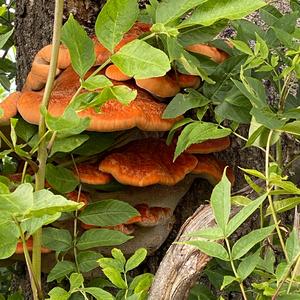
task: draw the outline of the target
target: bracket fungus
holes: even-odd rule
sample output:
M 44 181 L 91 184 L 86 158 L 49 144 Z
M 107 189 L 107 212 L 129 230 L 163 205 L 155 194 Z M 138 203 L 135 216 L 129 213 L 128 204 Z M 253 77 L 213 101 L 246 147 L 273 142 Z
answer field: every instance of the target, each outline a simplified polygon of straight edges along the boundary
M 185 151 L 186 153 L 197 154 L 205 154 L 223 151 L 223 150 L 227 149 L 230 145 L 230 139 L 227 135 L 226 137 L 203 141 L 205 142 L 193 144 L 186 149 Z
M 225 162 L 216 158 L 212 155 L 207 154 L 207 155 L 197 155 L 198 161 L 197 165 L 192 172 L 192 174 L 198 175 L 200 177 L 205 179 L 211 183 L 212 185 L 216 185 L 221 179 L 223 174 L 223 172 L 226 166 Z M 235 177 L 233 171 L 230 167 L 227 167 L 226 172 L 226 174 L 231 183 L 234 184 L 235 180 Z
M 197 160 L 192 154 L 182 154 L 173 162 L 174 151 L 175 149 L 173 145 L 167 146 L 164 140 L 150 138 L 134 141 L 110 154 L 101 161 L 98 168 L 105 173 L 109 173 L 118 181 L 123 184 L 138 186 L 145 186 L 155 184 L 174 185 L 180 181 L 189 173 L 194 169 L 197 164 Z
M 0 125 L 5 125 L 9 123 L 10 118 L 13 118 L 17 113 L 17 102 L 21 95 L 21 93 L 19 92 L 14 92 L 5 98 L 0 104 Z
M 93 202 L 105 199 L 118 199 L 128 202 L 138 210 L 141 215 L 128 220 L 126 223 L 104 228 L 118 230 L 127 234 L 134 234 L 137 238 L 137 243 L 131 240 L 125 244 L 126 253 L 132 252 L 141 246 L 145 246 L 152 252 L 160 247 L 168 235 L 174 222 L 173 213 L 179 201 L 188 190 L 196 175 L 206 178 L 213 184 L 220 180 L 225 165 L 212 156 L 204 155 L 196 156 L 192 154 L 204 154 L 221 151 L 229 147 L 230 141 L 228 137 L 192 145 L 173 162 L 175 144 L 168 146 L 164 139 L 152 138 L 145 138 L 132 141 L 118 148 L 101 154 L 100 163 L 79 163 L 73 171 L 81 183 L 89 185 L 104 185 L 110 183 L 113 179 L 127 186 L 123 191 L 113 193 L 94 191 L 89 190 L 89 197 L 76 191 L 66 194 L 67 199 L 83 202 L 87 205 L 89 201 Z M 136 98 L 126 105 L 113 98 L 96 107 L 83 108 L 76 111 L 79 117 L 87 117 L 91 120 L 87 130 L 99 132 L 111 132 L 127 130 L 136 127 L 143 131 L 168 131 L 182 116 L 171 119 L 161 118 L 167 106 L 159 101 L 154 97 L 165 98 L 173 97 L 184 88 L 199 88 L 201 81 L 198 76 L 182 74 L 172 70 L 163 76 L 144 79 L 135 79 L 125 74 L 116 66 L 112 64 L 98 73 L 111 79 L 113 86 L 123 85 L 138 92 Z M 52 46 L 48 45 L 38 52 L 32 64 L 32 68 L 27 78 L 23 91 L 12 94 L 3 101 L 0 106 L 4 113 L 0 122 L 6 123 L 18 112 L 25 121 L 34 124 L 38 124 L 40 119 L 40 107 L 49 70 Z M 71 60 L 69 50 L 62 44 L 59 49 L 56 77 L 48 108 L 48 113 L 55 117 L 61 116 L 80 87 L 80 79 L 71 66 Z M 221 63 L 228 57 L 226 53 L 214 47 L 202 44 L 187 46 L 186 50 L 208 56 L 215 62 Z M 149 31 L 151 25 L 137 22 L 124 36 L 120 43 L 115 47 L 115 51 Z M 93 36 L 94 49 L 96 55 L 95 66 L 103 64 L 112 54 Z M 234 179 L 232 171 L 228 167 L 227 172 L 232 183 Z M 96 226 L 81 223 L 81 228 L 88 229 Z M 22 245 L 18 244 L 16 253 L 22 253 Z M 90 75 L 97 69 L 93 67 L 86 75 Z M 32 247 L 32 240 L 28 239 L 28 248 Z M 100 88 L 95 92 L 101 92 Z M 83 88 L 82 93 L 86 92 Z

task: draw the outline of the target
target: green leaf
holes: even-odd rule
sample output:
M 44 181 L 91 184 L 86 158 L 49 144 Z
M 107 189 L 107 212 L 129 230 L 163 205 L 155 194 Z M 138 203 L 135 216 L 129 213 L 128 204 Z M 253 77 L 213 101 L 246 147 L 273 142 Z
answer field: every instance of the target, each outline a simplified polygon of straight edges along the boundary
M 190 293 L 189 300 L 210 300 L 215 300 L 215 296 L 214 296 L 209 288 L 205 285 L 201 283 L 198 284 L 197 284 L 191 289 Z
M 300 195 L 300 190 L 294 183 L 290 181 L 286 181 L 281 178 L 281 177 L 277 175 L 271 174 L 270 179 L 270 184 L 272 184 L 285 190 L 286 191 L 292 193 L 290 194 L 295 194 Z
M 61 193 L 67 193 L 75 190 L 75 189 L 79 183 L 79 181 L 71 170 L 67 169 L 63 167 L 53 165 L 48 163 L 46 167 L 46 179 L 53 189 Z
M 88 272 L 98 267 L 97 259 L 98 261 L 102 256 L 101 254 L 94 251 L 80 251 L 77 256 L 77 258 L 79 269 L 82 273 Z
M 31 185 L 32 184 L 27 183 L 19 185 L 13 193 L 5 194 L 0 194 L 0 203 L 1 201 L 0 211 L 6 213 L 23 215 L 25 212 L 32 208 L 33 204 L 33 189 Z
M 56 153 L 59 152 L 69 153 L 70 152 L 77 148 L 87 141 L 89 138 L 89 136 L 84 134 L 79 134 L 81 135 L 76 135 L 68 137 L 62 138 L 56 138 L 50 152 L 49 157 L 50 157 Z
M 156 23 L 160 23 L 167 24 L 179 18 L 184 14 L 190 10 L 193 9 L 199 5 L 203 4 L 203 3 L 208 1 L 206 0 L 182 0 L 179 2 L 176 0 L 167 0 L 165 1 L 161 1 L 158 5 L 156 9 Z
M 298 234 L 297 229 L 293 228 L 293 229 L 286 241 L 286 248 L 289 260 L 292 261 L 293 261 L 299 256 L 300 250 L 300 242 Z
M 204 253 L 210 256 L 218 258 L 222 260 L 229 261 L 229 256 L 226 250 L 223 246 L 218 243 L 209 241 L 203 241 L 197 240 L 199 241 L 187 241 L 183 243 L 186 244 L 191 245 L 196 247 Z
M 127 287 L 127 285 L 121 275 L 121 273 L 113 268 L 108 268 L 110 267 L 106 268 L 105 268 L 102 270 L 106 277 L 117 287 L 121 289 L 126 289 Z
M 23 141 L 28 142 L 37 132 L 38 127 L 34 125 L 28 123 L 21 118 L 19 118 L 16 126 L 15 129 L 17 136 L 21 138 Z
M 102 88 L 113 86 L 113 84 L 106 76 L 102 75 L 94 75 L 96 76 L 89 77 L 82 83 L 82 87 L 90 91 L 93 91 L 99 89 L 104 89 Z
M 110 88 L 111 97 L 108 98 L 111 99 L 115 99 L 121 103 L 125 105 L 127 105 L 131 103 L 136 97 L 137 95 L 137 91 L 132 89 L 124 85 L 120 85 L 118 86 L 114 86 Z
M 151 46 L 145 42 L 140 40 L 135 40 L 122 47 L 120 51 L 119 51 L 111 57 L 112 62 L 124 73 L 131 77 L 133 77 L 136 79 L 143 79 L 153 77 L 157 77 L 164 76 L 170 69 L 170 63 L 168 58 L 166 54 L 160 50 L 155 48 Z
M 72 246 L 72 237 L 69 231 L 65 229 L 58 229 L 49 227 L 43 229 L 42 240 L 43 247 L 44 246 L 57 252 L 61 251 L 65 251 L 69 250 Z
M 178 139 L 174 156 L 174 160 L 185 150 L 191 145 L 196 143 L 200 143 L 205 141 L 209 139 L 215 139 L 227 136 L 231 133 L 231 129 L 219 129 L 217 124 L 199 121 L 200 122 L 194 122 L 186 126 L 183 130 Z
M 214 101 L 215 104 L 221 104 L 225 98 L 229 96 L 228 91 L 233 87 L 231 78 L 240 75 L 240 66 L 244 63 L 245 59 L 245 55 L 239 55 L 228 58 L 224 63 L 217 65 L 217 66 L 212 74 L 210 74 L 210 78 L 216 83 L 214 84 L 209 84 L 205 82 L 203 86 L 203 93 L 205 97 Z
M 211 204 L 216 222 L 218 225 L 222 230 L 224 235 L 226 234 L 226 229 L 230 214 L 231 206 L 231 197 L 230 199 L 231 191 L 231 184 L 227 177 L 226 176 L 226 168 L 221 179 L 221 180 L 214 188 L 211 195 Z
M 72 152 L 76 154 L 84 156 L 91 156 L 102 152 L 106 150 L 112 146 L 115 142 L 116 140 L 117 134 L 113 133 L 101 133 L 89 132 L 86 134 L 90 137 L 89 138 L 86 142 Z
M 82 207 L 84 203 L 80 203 L 73 201 L 68 200 L 60 195 L 56 195 L 49 191 L 44 189 L 34 192 L 34 197 L 33 206 L 27 214 L 27 216 L 41 217 L 45 215 L 49 215 L 56 214 L 59 212 L 64 212 L 73 211 Z
M 189 123 L 194 122 L 193 119 L 189 118 L 184 118 L 186 119 L 183 119 L 179 121 L 178 121 L 174 124 L 170 130 L 166 141 L 167 145 L 171 145 L 170 144 L 176 132 L 176 130 L 185 125 Z
M 54 117 L 49 114 L 46 110 L 46 109 L 42 107 L 41 112 L 45 117 L 47 128 L 53 131 L 58 133 L 60 137 L 65 136 L 67 136 L 79 134 L 88 128 L 90 123 L 90 119 L 88 118 L 81 118 L 79 117 L 74 109 L 69 107 L 67 108 L 62 116 L 58 117 Z
M 253 200 L 250 204 L 245 207 L 234 216 L 229 222 L 227 226 L 226 236 L 230 236 L 244 221 L 250 217 L 253 213 L 263 202 L 266 199 L 267 195 L 266 193 L 255 200 Z
M 83 291 L 90 294 L 91 295 L 98 300 L 114 300 L 115 298 L 108 292 L 100 288 L 96 287 L 88 287 L 81 290 Z
M 94 45 L 93 41 L 89 38 L 87 34 L 84 30 L 74 18 L 72 14 L 70 14 L 69 18 L 62 28 L 62 33 L 61 40 L 69 50 L 71 58 L 72 66 L 78 75 L 79 75 L 82 79 L 89 69 L 93 66 L 96 59 L 94 49 Z
M 254 270 L 258 263 L 260 259 L 260 248 L 259 250 L 255 252 L 255 253 L 248 256 L 239 264 L 237 271 L 237 273 L 241 280 L 245 280 Z
M 232 276 L 224 276 L 223 283 L 222 282 L 221 290 L 222 290 L 233 282 L 238 280 L 236 279 L 238 278 L 236 278 Z
M 251 56 L 253 55 L 253 53 L 250 47 L 245 42 L 237 40 L 230 40 L 230 41 L 234 46 L 237 49 L 242 52 Z
M 3 49 L 4 46 L 12 35 L 14 31 L 14 28 L 9 31 L 5 33 L 0 35 L 0 49 Z
M 223 20 L 212 25 L 210 27 L 196 26 L 186 28 L 180 31 L 178 38 L 178 40 L 182 46 L 187 46 L 199 43 L 204 43 L 212 41 L 227 25 L 227 22 Z
M 16 248 L 19 237 L 19 231 L 17 227 L 11 220 L 7 219 L 8 217 L 2 213 L 0 215 L 1 216 L 0 223 L 0 259 L 5 259 L 11 256 L 15 253 Z
M 250 175 L 257 177 L 261 179 L 266 180 L 266 179 L 265 175 L 261 172 L 257 170 L 254 169 L 250 169 L 240 168 L 242 171 Z
M 294 208 L 298 205 L 300 204 L 300 197 L 294 197 L 290 198 L 286 198 L 282 200 L 274 201 L 273 204 L 274 208 L 277 213 L 282 213 L 286 211 L 290 210 Z M 271 215 L 271 210 L 270 206 L 269 206 L 266 211 L 266 216 Z
M 298 136 L 300 135 L 300 121 L 293 121 L 295 122 L 288 123 L 280 129 L 283 130 L 285 132 Z
M 60 280 L 64 278 L 66 276 L 73 272 L 75 272 L 76 268 L 74 263 L 69 261 L 59 261 L 53 268 L 50 272 L 47 278 L 47 282 L 50 282 L 56 280 Z
M 55 287 L 48 293 L 50 297 L 49 300 L 68 300 L 70 296 L 70 293 L 63 289 L 64 288 L 59 287 Z
M 84 281 L 83 275 L 79 273 L 72 273 L 69 279 L 70 285 L 70 291 L 71 291 L 78 288 L 82 286 Z
M 134 24 L 137 19 L 139 11 L 137 1 L 133 0 L 109 0 L 104 6 L 100 12 L 97 19 L 95 26 L 95 30 L 97 37 L 101 43 L 109 50 L 113 53 L 116 45 L 120 42 L 124 35 Z
M 255 245 L 270 235 L 273 231 L 275 227 L 274 225 L 252 231 L 246 235 L 242 237 L 233 245 L 232 250 L 232 256 L 233 260 L 241 258 L 244 255 Z
M 124 272 L 124 263 L 119 260 L 112 258 L 100 258 L 98 261 L 99 264 L 102 269 L 109 268 L 115 269 L 117 271 L 121 273 L 122 272 Z
M 114 248 L 113 248 L 111 252 L 112 256 L 116 261 L 121 262 L 119 263 L 123 266 L 123 270 L 126 262 L 126 259 L 124 255 L 120 249 Z
M 248 205 L 253 201 L 248 198 L 244 196 L 239 195 L 231 197 L 231 203 L 235 205 L 242 206 L 246 206 Z
M 191 89 L 187 89 L 187 94 L 178 93 L 171 101 L 166 108 L 163 114 L 162 118 L 166 119 L 171 118 L 175 118 L 179 116 L 184 114 L 187 111 L 191 109 L 204 106 L 209 103 L 210 103 L 210 100 L 205 97 L 200 93 L 195 90 Z
M 21 224 L 23 231 L 30 235 L 34 234 L 36 231 L 37 230 L 43 226 L 46 225 L 50 224 L 54 222 L 58 219 L 60 218 L 61 214 L 59 211 L 58 213 L 52 214 L 50 215 L 46 214 L 41 217 L 30 217 L 29 219 L 25 219 Z
M 150 288 L 152 284 L 154 277 L 154 275 L 150 273 L 144 273 L 133 278 L 132 282 L 130 284 L 129 289 L 134 290 L 135 293 L 138 293 L 142 291 L 148 291 Z
M 207 228 L 200 230 L 194 231 L 188 234 L 186 235 L 190 237 L 195 237 L 203 239 L 214 240 L 218 240 L 224 238 L 224 235 L 222 229 L 219 227 L 215 227 L 211 228 Z
M 127 203 L 119 200 L 108 199 L 97 202 L 89 204 L 80 214 L 79 219 L 86 224 L 89 224 L 99 226 L 112 226 L 124 223 L 131 218 L 139 215 L 139 212 L 137 210 Z
M 259 108 L 253 107 L 250 112 L 254 117 L 256 121 L 260 124 L 265 126 L 266 128 L 273 129 L 277 129 L 282 128 L 282 127 L 286 122 L 286 120 L 280 118 L 268 108 Z
M 86 231 L 82 234 L 77 243 L 77 248 L 80 250 L 85 250 L 91 248 L 105 246 L 113 246 L 122 244 L 126 242 L 131 239 L 133 238 L 118 231 L 111 230 L 105 229 L 92 229 L 90 230 Z
M 201 25 L 208 26 L 222 19 L 227 19 L 231 20 L 240 19 L 244 17 L 267 4 L 261 0 L 230 0 L 218 1 L 210 0 L 199 7 L 193 12 L 192 16 L 183 21 L 180 25 L 180 27 L 183 27 L 200 24 Z
M 147 250 L 144 248 L 139 248 L 141 249 L 137 249 L 133 255 L 127 260 L 125 267 L 125 271 L 127 272 L 131 270 L 132 270 L 140 265 L 145 259 L 147 255 Z

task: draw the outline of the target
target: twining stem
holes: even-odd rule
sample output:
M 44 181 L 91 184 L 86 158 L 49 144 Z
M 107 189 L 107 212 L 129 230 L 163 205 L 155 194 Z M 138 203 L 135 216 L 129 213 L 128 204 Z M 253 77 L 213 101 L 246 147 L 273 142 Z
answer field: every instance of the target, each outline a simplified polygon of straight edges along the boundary
M 226 237 L 225 240 L 226 245 L 229 255 L 231 266 L 234 274 L 237 279 L 239 277 L 232 258 L 231 248 L 230 247 L 229 241 Z M 247 300 L 247 296 L 244 288 L 243 282 L 240 282 L 239 284 L 241 292 L 242 292 L 243 298 L 245 300 Z
M 49 72 L 41 105 L 47 108 L 52 90 L 54 81 L 56 74 L 56 70 L 60 41 L 62 23 L 64 2 L 63 0 L 55 0 L 55 8 L 54 25 L 53 34 L 52 49 Z M 39 168 L 36 174 L 36 182 L 35 189 L 36 191 L 40 190 L 44 188 L 45 180 L 45 172 L 47 156 L 47 152 L 46 143 L 45 139 L 42 139 L 46 132 L 46 128 L 45 119 L 43 115 L 41 115 L 39 123 L 39 128 L 38 133 L 40 142 L 38 149 L 38 158 Z M 42 232 L 40 228 L 33 236 L 33 251 L 32 255 L 33 269 L 34 274 L 40 287 L 41 283 L 41 238 Z M 41 298 L 35 295 L 34 294 L 34 300 Z
M 29 275 L 31 287 L 33 294 L 39 295 L 41 299 L 43 297 L 41 289 L 41 286 L 38 284 L 37 279 L 33 271 L 32 263 L 31 260 L 26 243 L 25 237 L 22 229 L 20 223 L 16 220 L 14 220 L 16 225 L 17 225 L 21 239 L 22 242 L 24 255 L 27 268 Z
M 275 225 L 279 240 L 287 262 L 289 262 L 287 251 L 285 247 L 284 241 L 280 230 L 279 223 L 277 217 L 275 208 L 274 208 L 272 196 L 268 193 L 268 199 L 272 217 Z M 265 165 L 266 188 L 266 190 L 270 190 L 269 175 L 269 157 L 271 140 L 273 134 L 273 130 L 270 130 L 270 132 L 268 136 L 266 148 Z

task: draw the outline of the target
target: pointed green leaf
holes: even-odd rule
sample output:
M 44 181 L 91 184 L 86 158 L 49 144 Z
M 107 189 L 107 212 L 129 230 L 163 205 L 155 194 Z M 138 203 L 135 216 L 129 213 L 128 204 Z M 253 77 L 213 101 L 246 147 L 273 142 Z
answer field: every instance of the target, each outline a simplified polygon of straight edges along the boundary
M 117 287 L 121 289 L 126 289 L 127 287 L 127 285 L 121 275 L 121 273 L 114 269 L 107 267 L 109 268 L 105 268 L 102 270 L 106 277 Z
M 226 229 L 230 214 L 231 204 L 231 200 L 230 196 L 231 192 L 231 184 L 226 175 L 226 168 L 221 179 L 221 180 L 214 188 L 211 195 L 211 204 L 216 222 L 222 230 L 224 235 L 226 234 Z
M 170 63 L 168 57 L 165 53 L 158 49 L 153 47 L 145 42 L 140 40 L 134 40 L 121 48 L 121 50 L 114 54 L 111 58 L 112 62 L 124 73 L 131 77 L 133 77 L 136 79 L 142 79 L 152 77 L 157 77 L 164 76 L 170 69 Z
M 66 46 L 69 50 L 73 67 L 77 74 L 82 78 L 83 78 L 87 71 L 92 67 L 94 63 L 96 58 L 94 50 L 94 45 L 93 41 L 89 38 L 87 34 L 84 30 L 74 18 L 71 13 L 68 20 L 62 28 L 62 33 L 61 40 Z
M 66 276 L 73 272 L 75 272 L 76 268 L 74 263 L 69 261 L 59 261 L 50 272 L 47 278 L 47 282 L 51 282 L 51 281 L 63 279 Z
M 230 236 L 245 220 L 249 218 L 252 214 L 263 202 L 266 199 L 267 195 L 266 193 L 255 200 L 245 207 L 239 212 L 229 221 L 226 232 L 226 236 Z
M 255 253 L 248 256 L 239 264 L 237 271 L 238 276 L 242 279 L 240 280 L 245 280 L 254 270 L 258 263 L 260 258 L 260 250 L 259 250 L 255 252 Z
M 100 288 L 96 287 L 90 287 L 82 289 L 85 292 L 91 295 L 97 300 L 115 300 L 115 298 L 108 292 Z
M 98 265 L 97 260 L 101 258 L 102 256 L 101 254 L 94 251 L 80 251 L 77 256 L 78 266 L 80 271 L 84 273 L 87 272 L 88 272 L 98 267 Z
M 43 229 L 42 240 L 43 247 L 44 246 L 55 251 L 59 252 L 60 251 L 65 251 L 69 250 L 72 246 L 72 237 L 69 231 L 65 229 L 60 229 L 48 227 Z
M 137 210 L 127 203 L 119 200 L 108 199 L 89 204 L 81 213 L 79 216 L 79 220 L 80 220 L 86 224 L 89 224 L 99 226 L 112 226 L 124 223 L 131 218 L 139 215 L 139 212 Z
M 176 0 L 164 0 L 166 1 L 161 1 L 158 5 L 156 9 L 156 23 L 162 23 L 166 24 L 171 22 L 179 18 L 185 13 L 203 3 L 209 1 L 207 0 L 182 0 L 179 2 Z
M 203 4 L 199 6 L 192 15 L 192 16 L 183 21 L 180 27 L 183 27 L 200 24 L 205 26 L 209 26 L 219 20 L 223 19 L 227 19 L 231 20 L 240 19 L 244 17 L 267 4 L 261 0 L 226 0 L 220 1 L 210 0 Z
M 275 227 L 274 225 L 252 231 L 246 235 L 242 237 L 236 242 L 232 248 L 232 256 L 233 260 L 241 258 L 244 255 L 255 245 L 270 235 L 273 231 Z
M 98 16 L 95 26 L 95 31 L 98 39 L 110 52 L 114 52 L 115 46 L 120 42 L 124 35 L 134 24 L 137 19 L 139 11 L 137 1 L 133 0 L 109 0 L 104 6 Z
M 186 244 L 191 245 L 196 247 L 204 253 L 210 256 L 218 258 L 222 260 L 229 261 L 229 256 L 225 248 L 221 245 L 219 243 L 207 241 L 198 241 L 194 240 L 196 241 L 187 241 L 183 243 Z
M 91 248 L 105 246 L 113 246 L 122 244 L 131 239 L 133 238 L 118 231 L 111 230 L 105 229 L 91 229 L 89 230 L 84 232 L 79 239 L 76 245 L 79 250 L 85 250 Z
M 141 248 L 137 250 L 136 250 L 134 254 L 127 260 L 125 267 L 126 272 L 132 270 L 140 265 L 145 259 L 147 255 L 147 251 L 145 248 Z

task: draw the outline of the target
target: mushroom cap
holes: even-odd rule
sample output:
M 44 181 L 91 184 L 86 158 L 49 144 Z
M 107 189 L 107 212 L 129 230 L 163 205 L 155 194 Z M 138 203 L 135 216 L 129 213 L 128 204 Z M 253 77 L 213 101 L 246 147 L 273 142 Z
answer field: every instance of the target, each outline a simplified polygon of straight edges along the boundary
M 112 64 L 107 67 L 105 71 L 105 75 L 109 78 L 113 80 L 120 81 L 126 81 L 132 78 L 122 72 L 117 66 Z
M 132 234 L 135 230 L 135 226 L 131 224 L 121 224 L 113 226 L 102 227 L 98 227 L 94 225 L 84 224 L 86 223 L 81 222 L 81 227 L 86 230 L 88 230 L 94 228 L 100 228 L 114 230 L 119 231 L 127 235 Z
M 10 118 L 14 117 L 17 113 L 17 102 L 21 95 L 21 93 L 19 92 L 13 92 L 4 99 L 0 104 L 0 108 L 3 112 L 3 114 L 0 118 L 0 125 L 5 125 L 9 123 L 10 119 Z
M 80 182 L 93 185 L 101 185 L 109 183 L 112 179 L 112 175 L 103 172 L 98 169 L 98 164 L 85 163 L 81 163 L 76 166 L 77 170 L 74 170 L 74 174 L 79 177 Z
M 185 151 L 186 153 L 197 154 L 205 154 L 223 151 L 223 150 L 227 149 L 230 145 L 230 140 L 229 136 L 226 136 L 226 137 L 215 139 L 208 140 L 201 143 L 193 144 L 186 149 Z
M 198 162 L 195 168 L 192 172 L 192 174 L 199 175 L 200 177 L 205 179 L 209 181 L 212 185 L 216 185 L 221 179 L 223 174 L 224 169 L 227 165 L 225 162 L 216 158 L 212 155 L 199 155 L 198 157 L 197 155 L 198 161 Z M 232 168 L 228 167 L 226 171 L 226 174 L 228 178 L 232 184 L 233 185 L 235 181 L 235 176 L 234 176 Z
M 139 211 L 140 215 L 141 216 L 134 217 L 129 220 L 128 220 L 126 224 L 133 224 L 135 223 L 140 226 L 145 227 L 149 227 L 156 226 L 162 224 L 166 222 L 172 217 L 173 213 L 171 208 L 165 207 L 150 207 L 146 204 L 139 204 L 134 207 Z
M 185 74 L 177 73 L 177 78 L 180 88 L 192 88 L 197 89 L 200 85 L 201 81 L 199 77 L 198 76 Z
M 144 79 L 137 79 L 135 80 L 137 85 L 141 88 L 146 90 L 152 94 L 156 96 L 164 98 L 168 97 L 172 97 L 176 95 L 180 90 L 180 86 L 178 82 L 173 78 L 169 75 L 167 74 L 161 77 L 156 77 Z
M 137 89 L 137 98 L 128 105 L 121 104 L 119 101 L 113 99 L 108 101 L 101 106 L 101 111 L 97 112 L 92 108 L 84 109 L 77 114 L 81 117 L 89 117 L 91 120 L 88 130 L 92 131 L 109 132 L 129 129 L 135 127 L 139 128 L 146 131 L 166 131 L 170 129 L 175 122 L 182 118 L 181 117 L 172 119 L 162 119 L 162 115 L 166 107 L 163 103 L 156 102 L 154 98 L 149 94 L 141 89 Z M 78 88 L 80 83 L 78 76 L 70 66 L 59 77 L 55 84 L 49 104 L 48 109 L 49 113 L 53 116 L 61 116 Z M 38 124 L 40 117 L 40 106 L 42 101 L 43 91 L 38 92 L 23 92 L 17 104 L 19 113 L 28 123 Z M 133 89 L 137 88 L 132 83 L 126 82 L 125 85 Z M 113 81 L 114 85 L 120 85 L 120 82 Z
M 79 196 L 79 193 L 77 191 L 73 191 L 68 193 L 67 192 L 66 197 L 67 199 L 77 202 L 77 201 L 79 202 L 83 202 L 85 206 L 88 205 L 89 201 L 88 196 L 82 192 L 81 191 Z
M 202 55 L 210 57 L 211 59 L 217 63 L 221 63 L 226 60 L 229 56 L 227 53 L 215 47 L 203 44 L 193 44 L 195 45 L 190 45 L 185 48 L 187 50 L 191 52 L 197 53 Z
M 137 140 L 130 143 L 110 154 L 100 162 L 99 169 L 104 172 L 109 173 L 120 183 L 135 186 L 146 186 L 155 184 L 174 185 L 181 180 L 197 166 L 197 159 L 192 155 L 184 153 L 177 158 L 175 162 L 173 162 L 174 150 L 175 149 L 174 145 L 167 146 L 164 140 L 150 138 L 148 139 Z

